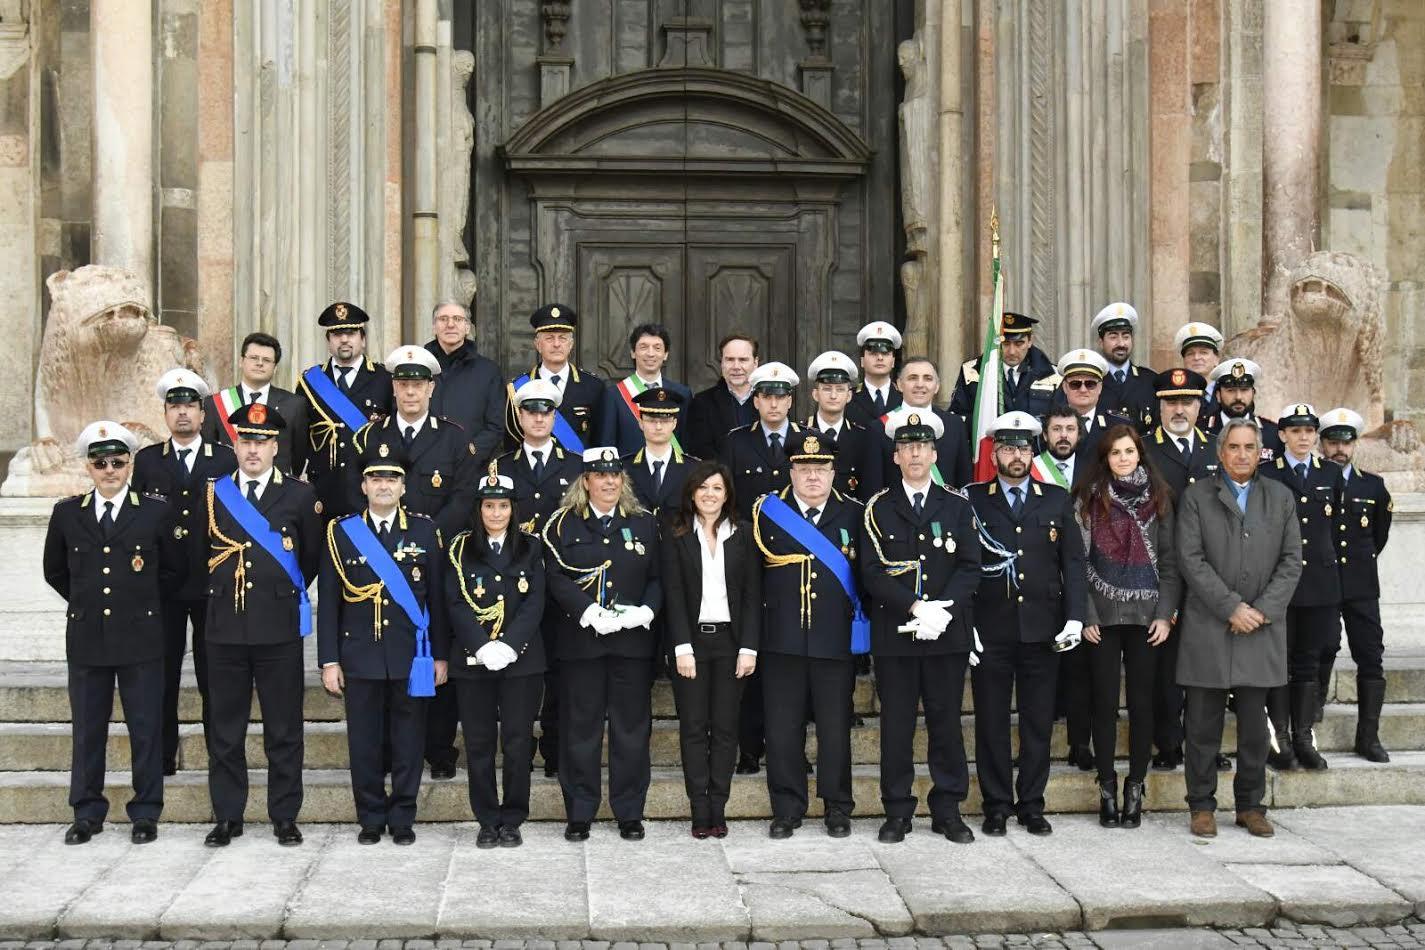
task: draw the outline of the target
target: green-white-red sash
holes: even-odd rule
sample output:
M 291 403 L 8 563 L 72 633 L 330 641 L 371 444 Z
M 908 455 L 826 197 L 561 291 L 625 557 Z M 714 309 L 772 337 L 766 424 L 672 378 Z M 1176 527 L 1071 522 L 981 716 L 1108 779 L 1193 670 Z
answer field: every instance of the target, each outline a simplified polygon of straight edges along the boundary
M 1031 467 L 1031 475 L 1034 479 L 1045 483 L 1057 485 L 1069 491 L 1070 486 L 1064 474 L 1058 467 L 1055 460 L 1049 452 L 1046 451 L 1035 457 Z
M 218 421 L 228 436 L 229 444 L 236 444 L 236 433 L 232 424 L 228 421 L 228 417 L 244 404 L 239 387 L 235 386 L 221 391 L 214 394 L 215 405 L 219 417 Z
M 648 387 L 636 373 L 617 383 L 616 389 L 635 421 L 639 420 L 641 416 L 639 408 L 633 400 Z M 676 434 L 672 438 L 672 444 L 679 453 L 683 452 Z

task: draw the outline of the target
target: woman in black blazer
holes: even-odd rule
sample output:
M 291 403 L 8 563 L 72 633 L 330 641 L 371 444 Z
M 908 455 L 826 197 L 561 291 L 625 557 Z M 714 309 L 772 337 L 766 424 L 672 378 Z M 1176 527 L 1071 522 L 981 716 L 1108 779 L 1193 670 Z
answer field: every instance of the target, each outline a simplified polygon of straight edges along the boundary
M 477 848 L 514 847 L 523 843 L 519 827 L 528 816 L 534 720 L 540 708 L 546 660 L 540 627 L 545 601 L 544 546 L 538 537 L 520 531 L 512 478 L 492 473 L 480 481 L 471 528 L 453 538 L 449 546 L 445 588 L 452 639 L 449 667 L 456 694 L 468 765 L 470 805 L 480 827 Z M 503 802 L 496 786 L 495 763 L 497 746 L 503 750 Z
M 668 559 L 664 569 L 667 590 L 666 649 L 676 670 L 672 678 L 680 731 L 680 747 L 686 788 L 691 807 L 693 837 L 701 839 L 726 836 L 725 810 L 736 760 L 742 680 L 754 672 L 761 625 L 762 560 L 754 546 L 749 523 L 734 521 L 736 509 L 731 470 L 719 461 L 699 462 L 689 473 L 683 487 L 680 504 L 666 527 Z

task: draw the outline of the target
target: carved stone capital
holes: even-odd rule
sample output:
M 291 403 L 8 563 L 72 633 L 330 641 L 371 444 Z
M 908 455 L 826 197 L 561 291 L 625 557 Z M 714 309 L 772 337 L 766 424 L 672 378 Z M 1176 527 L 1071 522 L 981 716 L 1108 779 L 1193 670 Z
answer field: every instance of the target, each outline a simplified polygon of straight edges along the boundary
M 545 53 L 552 56 L 563 55 L 563 44 L 567 31 L 567 26 L 571 13 L 571 3 L 559 0 L 551 0 L 540 5 L 546 43 Z

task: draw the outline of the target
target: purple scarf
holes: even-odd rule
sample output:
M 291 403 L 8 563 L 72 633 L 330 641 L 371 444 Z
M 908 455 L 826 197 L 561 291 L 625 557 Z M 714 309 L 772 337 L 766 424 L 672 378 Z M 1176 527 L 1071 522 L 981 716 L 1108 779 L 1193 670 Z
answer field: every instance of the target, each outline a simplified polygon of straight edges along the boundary
M 1151 493 L 1147 471 L 1141 465 L 1124 479 L 1112 478 L 1108 486 L 1109 507 L 1107 516 L 1102 515 L 1096 505 L 1085 509 L 1082 525 L 1087 551 L 1087 575 L 1091 585 L 1106 598 L 1113 601 L 1139 601 L 1156 602 L 1159 582 L 1156 559 L 1149 533 L 1156 517 L 1156 505 Z

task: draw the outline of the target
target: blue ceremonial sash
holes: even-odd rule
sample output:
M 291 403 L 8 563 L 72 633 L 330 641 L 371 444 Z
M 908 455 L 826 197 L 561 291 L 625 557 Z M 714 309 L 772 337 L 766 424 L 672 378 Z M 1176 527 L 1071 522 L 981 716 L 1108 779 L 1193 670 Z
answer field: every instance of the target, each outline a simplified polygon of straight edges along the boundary
M 346 394 L 342 392 L 327 374 L 321 365 L 314 365 L 302 374 L 302 379 L 327 408 L 337 415 L 353 433 L 368 422 L 367 417 L 354 404 Z
M 584 450 L 583 442 L 557 408 L 554 413 L 553 433 L 558 440 L 561 446 L 581 457 Z M 513 381 L 512 389 L 516 390 L 530 380 L 529 374 L 524 374 Z
M 340 527 L 381 581 L 392 598 L 415 626 L 416 650 L 408 680 L 407 694 L 414 697 L 429 697 L 435 694 L 434 669 L 429 640 L 429 610 L 418 603 L 408 581 L 391 555 L 377 538 L 361 515 L 351 515 L 339 520 Z
M 760 510 L 777 526 L 789 534 L 793 539 L 830 570 L 844 591 L 853 608 L 854 614 L 852 623 L 850 653 L 863 654 L 870 651 L 870 626 L 854 583 L 852 568 L 849 561 L 842 551 L 776 494 L 768 494 L 763 501 Z
M 213 482 L 214 493 L 248 536 L 272 557 L 284 570 L 299 593 L 299 628 L 302 638 L 312 634 L 312 615 L 306 580 L 303 576 L 295 553 L 284 548 L 282 534 L 272 529 L 267 520 L 242 493 L 230 477 L 222 477 Z

